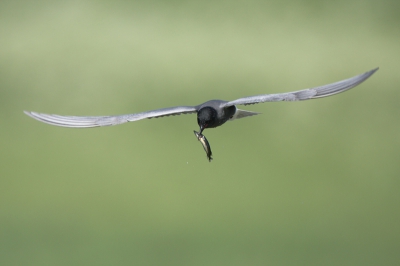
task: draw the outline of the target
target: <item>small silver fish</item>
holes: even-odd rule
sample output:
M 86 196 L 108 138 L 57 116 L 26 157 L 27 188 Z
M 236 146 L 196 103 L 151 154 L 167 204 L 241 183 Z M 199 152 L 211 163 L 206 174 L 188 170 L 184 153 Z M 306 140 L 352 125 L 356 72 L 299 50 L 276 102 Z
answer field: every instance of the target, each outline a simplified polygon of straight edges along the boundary
M 213 158 L 211 157 L 212 155 L 211 148 L 209 143 L 204 135 L 203 135 L 198 132 L 194 131 L 194 133 L 197 138 L 201 143 L 207 155 L 209 161 L 210 163 Z

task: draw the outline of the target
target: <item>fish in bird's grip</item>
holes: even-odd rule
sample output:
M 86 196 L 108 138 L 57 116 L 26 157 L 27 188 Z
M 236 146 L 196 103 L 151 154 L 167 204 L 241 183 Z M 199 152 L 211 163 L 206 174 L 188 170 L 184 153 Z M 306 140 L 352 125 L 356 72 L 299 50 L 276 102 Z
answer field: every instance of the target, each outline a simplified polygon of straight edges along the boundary
M 195 135 L 202 145 L 207 155 L 209 161 L 210 163 L 213 158 L 211 157 L 212 155 L 212 153 L 210 145 L 208 141 L 205 136 L 198 132 L 194 131 L 194 133 Z

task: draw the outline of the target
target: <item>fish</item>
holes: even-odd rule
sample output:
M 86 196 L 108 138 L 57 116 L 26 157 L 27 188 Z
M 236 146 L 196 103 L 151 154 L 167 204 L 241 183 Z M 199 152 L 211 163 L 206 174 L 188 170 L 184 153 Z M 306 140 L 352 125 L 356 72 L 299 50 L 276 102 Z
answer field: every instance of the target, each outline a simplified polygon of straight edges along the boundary
M 195 135 L 202 145 L 207 155 L 209 161 L 210 163 L 213 158 L 211 157 L 212 155 L 212 153 L 210 145 L 208 141 L 204 135 L 198 132 L 194 131 L 194 133 Z

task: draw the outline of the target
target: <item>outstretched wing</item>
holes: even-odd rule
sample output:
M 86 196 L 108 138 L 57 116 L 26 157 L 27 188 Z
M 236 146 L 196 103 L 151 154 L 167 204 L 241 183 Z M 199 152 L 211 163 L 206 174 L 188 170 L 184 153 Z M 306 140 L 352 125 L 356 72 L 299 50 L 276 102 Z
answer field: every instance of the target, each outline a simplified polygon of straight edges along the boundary
M 166 108 L 149 111 L 140 113 L 123 115 L 113 116 L 63 116 L 52 114 L 45 114 L 33 112 L 24 111 L 24 113 L 33 118 L 39 121 L 49 124 L 57 126 L 77 128 L 82 128 L 117 125 L 128 122 L 135 121 L 147 118 L 154 118 L 166 116 L 192 113 L 196 113 L 196 107 L 192 106 L 178 106 L 176 107 Z
M 242 105 L 246 105 L 266 102 L 287 101 L 298 101 L 302 100 L 315 99 L 329 96 L 337 94 L 343 92 L 352 88 L 356 86 L 364 81 L 377 71 L 380 68 L 376 68 L 367 72 L 345 80 L 322 86 L 292 92 L 275 94 L 269 94 L 259 95 L 241 98 L 233 101 L 227 102 L 224 106 Z

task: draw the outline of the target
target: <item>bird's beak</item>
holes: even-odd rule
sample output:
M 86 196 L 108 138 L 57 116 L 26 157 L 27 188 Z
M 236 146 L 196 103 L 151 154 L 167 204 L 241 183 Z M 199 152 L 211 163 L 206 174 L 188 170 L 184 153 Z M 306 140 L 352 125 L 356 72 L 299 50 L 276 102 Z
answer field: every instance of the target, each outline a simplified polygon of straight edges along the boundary
M 203 130 L 206 128 L 202 125 L 200 125 L 200 130 L 199 134 L 201 135 Z

